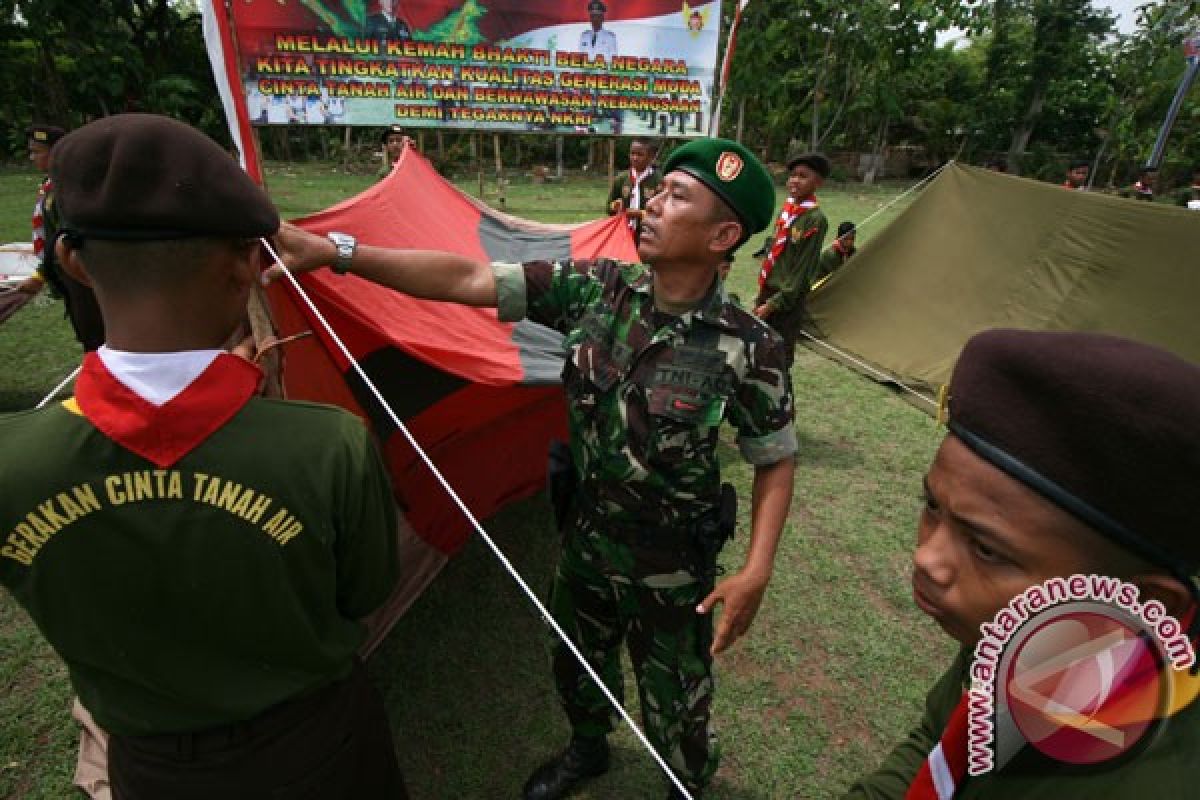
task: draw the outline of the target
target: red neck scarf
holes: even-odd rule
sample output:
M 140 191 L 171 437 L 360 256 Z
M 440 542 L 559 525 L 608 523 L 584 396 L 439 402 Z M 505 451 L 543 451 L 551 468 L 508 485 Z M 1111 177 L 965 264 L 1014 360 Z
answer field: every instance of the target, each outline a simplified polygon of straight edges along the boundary
M 35 256 L 41 261 L 44 257 L 44 253 L 46 244 L 45 240 L 44 215 L 45 200 L 52 189 L 52 183 L 48 177 L 40 186 L 32 217 L 32 242 Z
M 220 354 L 197 378 L 175 397 L 160 406 L 155 406 L 127 387 L 111 374 L 97 354 L 91 351 L 85 355 L 76 386 L 75 398 L 84 416 L 109 439 L 164 469 L 173 465 L 222 427 L 247 403 L 257 390 L 262 374 L 258 367 L 239 357 L 226 353 Z
M 968 695 L 965 691 L 952 713 L 942 736 L 921 767 L 905 795 L 905 800 L 951 800 L 967 773 L 968 737 Z
M 818 205 L 815 195 L 810 195 L 801 202 L 797 202 L 790 196 L 785 203 L 779 216 L 776 221 L 771 247 L 761 266 L 759 278 L 759 284 L 760 290 L 764 287 L 773 269 L 776 262 L 788 243 L 790 228 L 797 218 Z
M 630 194 L 628 206 L 629 209 L 640 209 L 644 206 L 641 189 L 641 184 L 653 171 L 653 165 L 648 165 L 640 174 L 631 167 L 629 175 Z M 636 230 L 638 223 L 637 218 L 627 218 L 627 224 L 631 230 Z

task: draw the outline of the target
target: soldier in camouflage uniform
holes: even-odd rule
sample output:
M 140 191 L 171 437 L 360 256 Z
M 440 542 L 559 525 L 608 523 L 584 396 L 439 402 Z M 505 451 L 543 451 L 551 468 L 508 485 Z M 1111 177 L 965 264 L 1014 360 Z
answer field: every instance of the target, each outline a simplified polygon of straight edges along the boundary
M 390 251 L 361 245 L 334 267 L 417 296 L 499 307 L 501 320 L 528 317 L 565 333 L 568 357 L 564 369 L 576 490 L 550 603 L 556 619 L 616 695 L 622 691 L 618 651 L 623 640 L 630 645 L 647 736 L 695 798 L 718 765 L 708 718 L 713 691 L 712 658 L 747 630 L 761 602 L 792 493 L 796 445 L 791 388 L 781 338 L 729 300 L 716 270 L 732 251 L 771 220 L 771 180 L 762 165 L 738 143 L 708 138 L 679 147 L 665 163 L 663 189 L 647 204 L 639 253 L 649 267 L 604 260 L 485 265 L 445 253 Z M 565 797 L 581 780 L 606 771 L 613 711 L 563 644 L 554 657 L 555 678 L 574 734 L 568 749 L 533 773 L 523 792 L 531 800 Z M 741 454 L 755 467 L 751 541 L 745 568 L 713 587 L 722 492 L 715 449 L 722 419 L 736 427 Z M 284 261 L 294 269 L 309 269 L 335 261 L 330 242 L 286 226 L 279 241 Z M 714 637 L 710 612 L 721 602 L 725 609 Z

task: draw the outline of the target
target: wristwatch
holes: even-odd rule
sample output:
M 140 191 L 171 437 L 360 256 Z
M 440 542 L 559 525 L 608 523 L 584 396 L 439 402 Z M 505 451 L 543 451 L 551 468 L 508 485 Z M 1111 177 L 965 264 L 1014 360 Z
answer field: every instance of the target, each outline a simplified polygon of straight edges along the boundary
M 348 272 L 357 247 L 357 241 L 354 236 L 340 232 L 329 232 L 326 237 L 336 246 L 337 258 L 330 267 L 335 274 L 343 275 Z

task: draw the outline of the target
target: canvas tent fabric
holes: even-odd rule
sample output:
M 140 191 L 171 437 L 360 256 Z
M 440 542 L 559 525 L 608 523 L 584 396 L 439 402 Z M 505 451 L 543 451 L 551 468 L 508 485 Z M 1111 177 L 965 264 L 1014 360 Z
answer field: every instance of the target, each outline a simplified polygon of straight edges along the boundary
M 1151 343 L 1200 363 L 1200 218 L 1184 209 L 1085 192 L 950 163 L 889 226 L 870 240 L 848 264 L 809 298 L 813 335 L 932 398 L 948 380 L 961 348 L 972 334 L 993 327 L 1104 332 Z

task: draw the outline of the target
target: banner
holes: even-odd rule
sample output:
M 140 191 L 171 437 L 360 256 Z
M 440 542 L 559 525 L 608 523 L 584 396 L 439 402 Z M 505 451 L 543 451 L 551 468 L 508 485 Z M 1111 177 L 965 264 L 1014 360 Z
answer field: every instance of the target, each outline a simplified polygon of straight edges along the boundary
M 253 125 L 369 125 L 559 133 L 652 134 L 689 137 L 705 135 L 709 125 L 720 23 L 720 2 L 690 4 L 683 0 L 496 0 L 238 0 L 230 5 L 249 122 Z

